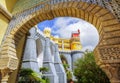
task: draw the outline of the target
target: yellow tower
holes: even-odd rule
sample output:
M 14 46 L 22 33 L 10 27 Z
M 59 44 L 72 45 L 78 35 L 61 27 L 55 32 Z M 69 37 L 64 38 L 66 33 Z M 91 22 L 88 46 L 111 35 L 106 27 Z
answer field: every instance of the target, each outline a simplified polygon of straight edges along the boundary
M 49 38 L 51 37 L 51 29 L 48 27 L 44 29 L 44 35 Z
M 82 48 L 82 46 L 80 40 L 80 30 L 76 31 L 78 32 L 72 32 L 71 39 L 71 50 L 81 50 Z

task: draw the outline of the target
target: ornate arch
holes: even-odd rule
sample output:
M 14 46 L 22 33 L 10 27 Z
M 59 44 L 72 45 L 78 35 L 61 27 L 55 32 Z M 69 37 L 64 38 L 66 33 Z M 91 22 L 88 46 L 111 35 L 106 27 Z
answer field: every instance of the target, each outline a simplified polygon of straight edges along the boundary
M 46 20 L 56 18 L 54 17 L 68 16 L 80 18 L 87 21 L 92 24 L 96 27 L 99 33 L 100 37 L 100 41 L 94 52 L 97 64 L 106 72 L 112 83 L 120 83 L 120 78 L 118 74 L 120 59 L 120 33 L 120 22 L 115 18 L 111 12 L 97 5 L 93 4 L 89 4 L 85 2 L 74 2 L 70 1 L 72 2 L 63 2 L 58 4 L 52 5 L 47 4 L 41 9 L 29 15 L 28 15 L 18 23 L 16 24 L 18 25 L 13 26 L 11 31 L 10 32 L 6 37 L 3 43 L 2 43 L 0 55 L 0 69 L 3 70 L 7 68 L 13 70 L 17 69 L 18 64 L 18 60 L 16 56 L 16 46 L 17 46 L 19 41 L 25 33 L 27 33 L 28 30 L 39 22 Z M 110 71 L 107 71 L 108 70 Z

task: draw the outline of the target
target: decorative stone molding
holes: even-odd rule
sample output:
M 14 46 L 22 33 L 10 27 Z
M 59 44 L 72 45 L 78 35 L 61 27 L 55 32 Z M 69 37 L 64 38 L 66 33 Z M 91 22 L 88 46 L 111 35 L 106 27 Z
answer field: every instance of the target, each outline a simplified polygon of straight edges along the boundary
M 1 83 L 8 83 L 8 81 L 9 77 L 12 72 L 13 71 L 7 68 L 2 70 L 1 69 L 2 78 Z
M 11 15 L 0 3 L 0 12 L 10 21 L 12 17 L 12 13 Z
M 105 72 L 110 80 L 111 83 L 120 83 L 120 64 L 118 63 L 119 64 L 113 63 L 109 64 L 104 64 L 99 67 L 101 67 L 104 72 L 105 70 Z

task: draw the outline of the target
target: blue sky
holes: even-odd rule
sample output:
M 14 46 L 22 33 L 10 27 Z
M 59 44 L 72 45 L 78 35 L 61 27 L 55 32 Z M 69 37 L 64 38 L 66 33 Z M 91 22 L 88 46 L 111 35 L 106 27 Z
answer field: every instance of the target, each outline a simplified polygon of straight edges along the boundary
M 56 35 L 62 38 L 70 38 L 72 30 L 73 31 L 78 31 L 76 30 L 80 29 L 80 39 L 83 47 L 82 51 L 83 49 L 83 51 L 87 49 L 92 50 L 95 48 L 98 43 L 99 39 L 99 36 L 97 31 L 93 25 L 81 19 L 69 17 L 60 17 L 56 18 L 52 20 L 48 20 L 41 22 L 38 24 L 38 28 L 42 31 L 45 30 L 43 29 L 47 27 L 51 28 L 51 31 L 52 35 L 56 36 Z

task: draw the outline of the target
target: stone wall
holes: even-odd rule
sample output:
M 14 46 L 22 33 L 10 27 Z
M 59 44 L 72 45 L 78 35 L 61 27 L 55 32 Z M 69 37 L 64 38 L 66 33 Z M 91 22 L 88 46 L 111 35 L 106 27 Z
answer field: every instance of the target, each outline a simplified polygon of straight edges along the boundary
M 16 27 L 21 21 L 22 20 L 26 18 L 33 13 L 37 11 L 42 9 L 43 11 L 44 7 L 48 6 L 45 10 L 51 9 L 49 7 L 49 5 L 54 5 L 60 3 L 62 4 L 64 2 L 68 2 L 68 0 L 47 0 L 44 1 L 40 0 L 36 0 L 36 2 L 30 1 L 29 3 L 28 0 L 20 0 L 20 4 L 19 1 L 16 3 L 20 5 L 17 5 L 13 8 L 15 8 L 13 12 L 13 18 L 12 18 L 10 23 L 9 24 L 8 28 L 4 37 L 3 40 L 3 42 L 6 37 L 14 27 Z M 97 4 L 111 11 L 116 17 L 117 19 L 119 16 L 119 12 L 120 8 L 119 7 L 120 7 L 115 0 L 112 1 L 116 3 L 115 4 L 109 1 L 94 0 L 86 0 L 88 1 L 84 0 L 69 0 L 70 1 L 74 1 L 78 2 L 81 1 L 94 4 Z M 37 19 L 35 19 L 32 23 L 34 23 L 34 25 L 38 23 L 39 22 L 41 22 Z M 118 8 L 117 9 L 116 11 L 113 11 L 117 8 L 112 6 L 111 7 L 110 3 L 113 5 L 117 5 Z M 26 26 L 34 27 L 31 25 L 31 22 L 29 25 Z M 39 4 L 40 2 L 44 2 L 40 4 Z M 47 16 L 50 17 L 51 19 L 51 16 Z M 41 19 L 43 18 L 38 17 Z M 31 4 L 34 3 L 34 5 Z M 23 9 L 26 8 L 28 9 Z M 36 3 L 37 2 L 39 3 Z M 106 3 L 108 4 L 105 4 Z M 38 5 L 35 5 L 36 4 Z M 21 8 L 22 7 L 24 8 Z
M 84 52 L 79 50 L 74 50 L 72 51 L 59 51 L 60 55 L 64 55 L 68 63 L 69 67 L 69 68 L 72 72 L 74 68 L 74 63 L 77 59 L 81 58 L 84 54 Z

